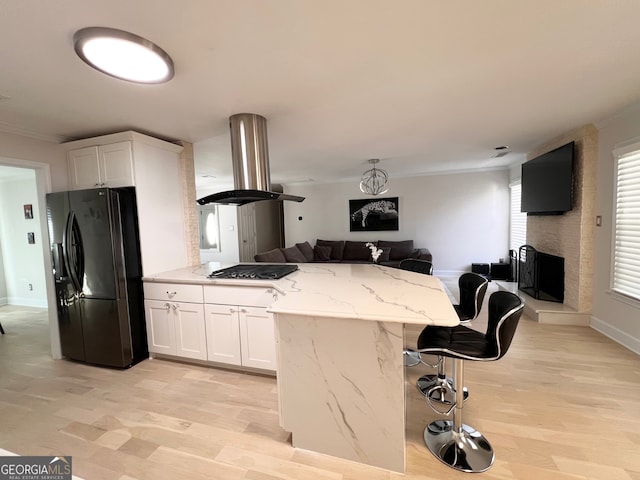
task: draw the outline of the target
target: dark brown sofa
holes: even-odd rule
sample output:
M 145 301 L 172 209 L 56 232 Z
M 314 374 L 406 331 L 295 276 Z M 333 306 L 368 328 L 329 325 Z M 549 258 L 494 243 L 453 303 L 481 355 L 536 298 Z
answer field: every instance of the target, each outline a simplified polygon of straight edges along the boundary
M 370 249 L 366 247 L 366 243 L 372 243 L 383 251 L 378 259 L 377 263 L 386 266 L 397 267 L 402 259 L 415 258 L 432 262 L 432 256 L 427 248 L 414 248 L 413 240 L 397 241 L 380 240 L 371 242 L 342 240 L 336 241 L 318 239 L 314 248 L 308 242 L 298 243 L 291 247 L 274 249 L 267 252 L 257 254 L 254 258 L 256 262 L 283 263 L 299 263 L 316 262 L 339 263 L 373 263 Z

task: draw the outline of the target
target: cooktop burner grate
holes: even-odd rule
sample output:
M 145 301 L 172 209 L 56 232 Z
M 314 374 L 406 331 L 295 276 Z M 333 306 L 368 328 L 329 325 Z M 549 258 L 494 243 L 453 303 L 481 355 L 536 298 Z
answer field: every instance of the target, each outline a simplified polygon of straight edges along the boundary
M 294 264 L 287 265 L 277 264 L 241 264 L 214 271 L 208 275 L 208 278 L 243 279 L 279 279 L 299 269 L 298 266 Z

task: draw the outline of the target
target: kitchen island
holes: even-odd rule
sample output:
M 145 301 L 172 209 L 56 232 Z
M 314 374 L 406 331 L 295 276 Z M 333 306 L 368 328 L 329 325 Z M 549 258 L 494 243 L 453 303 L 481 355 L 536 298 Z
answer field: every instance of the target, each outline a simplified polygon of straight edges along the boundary
M 266 308 L 275 320 L 276 364 L 281 426 L 291 433 L 293 446 L 360 462 L 398 472 L 405 472 L 405 389 L 403 359 L 403 325 L 408 324 L 452 326 L 458 324 L 458 318 L 439 280 L 434 277 L 371 264 L 300 264 L 300 270 L 278 280 L 259 280 L 209 279 L 205 276 L 216 267 L 208 265 L 155 275 L 144 282 L 165 282 L 201 285 L 213 291 L 212 286 L 242 288 L 266 288 L 272 292 L 272 303 Z

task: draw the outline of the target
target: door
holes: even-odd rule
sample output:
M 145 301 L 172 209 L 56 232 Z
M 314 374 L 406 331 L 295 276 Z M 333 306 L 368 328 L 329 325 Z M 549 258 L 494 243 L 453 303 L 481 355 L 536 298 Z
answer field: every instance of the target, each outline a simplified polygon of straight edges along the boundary
M 133 357 L 131 339 L 128 329 L 123 329 L 118 319 L 126 315 L 126 300 L 119 300 L 84 298 L 79 299 L 82 313 L 85 351 L 85 362 L 99 365 L 117 367 L 126 367 L 132 363 Z
M 85 357 L 81 314 L 76 289 L 70 275 L 65 248 L 68 242 L 70 213 L 69 208 L 69 197 L 67 192 L 49 193 L 46 197 L 47 205 L 47 215 L 48 231 L 51 250 L 54 281 L 56 294 L 56 305 L 58 320 L 62 355 L 71 359 L 83 361 Z
M 83 336 L 83 330 L 81 316 L 78 299 L 76 295 L 75 289 L 70 281 L 56 279 L 55 283 L 57 312 L 62 355 L 68 358 L 81 361 L 85 361 L 85 350 Z
M 176 349 L 176 355 L 191 358 L 205 360 L 207 359 L 207 347 L 204 312 L 204 306 L 201 304 L 187 303 L 171 303 L 175 325 Z
M 176 344 L 174 322 L 174 317 L 172 312 L 170 303 L 156 300 L 144 300 L 147 325 L 148 348 L 150 352 L 172 355 L 176 355 Z
M 101 182 L 101 186 L 113 187 L 134 186 L 134 177 L 131 142 L 125 141 L 99 147 L 98 154 Z
M 101 180 L 100 178 L 98 158 L 98 147 L 93 146 L 74 150 L 68 152 L 68 164 L 71 181 L 71 188 L 75 190 L 82 189 L 94 188 L 100 185 Z
M 274 320 L 272 314 L 268 313 L 265 308 L 253 307 L 240 307 L 239 318 L 241 341 L 241 347 L 242 365 L 250 367 L 273 370 L 276 370 L 276 354 Z
M 71 210 L 77 230 L 74 234 L 72 244 L 70 245 L 71 255 L 77 267 L 81 293 L 88 298 L 116 300 L 121 294 L 120 288 L 123 281 L 124 270 L 121 241 L 113 241 L 118 235 L 119 221 L 117 217 L 118 213 L 111 208 L 112 196 L 117 194 L 106 189 L 92 189 L 69 192 Z
M 258 254 L 256 244 L 257 240 L 256 236 L 255 207 L 253 203 L 251 203 L 238 207 L 239 243 L 240 262 L 253 262 L 256 254 Z
M 205 317 L 207 349 L 207 360 L 236 365 L 241 365 L 240 337 L 239 330 L 238 307 L 225 305 L 205 304 Z

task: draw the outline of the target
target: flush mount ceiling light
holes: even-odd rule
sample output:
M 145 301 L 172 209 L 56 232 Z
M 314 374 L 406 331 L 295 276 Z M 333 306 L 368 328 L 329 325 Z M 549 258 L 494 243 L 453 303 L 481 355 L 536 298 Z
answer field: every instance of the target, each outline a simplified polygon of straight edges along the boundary
M 389 188 L 389 184 L 388 175 L 386 171 L 376 168 L 375 165 L 379 163 L 379 159 L 369 159 L 368 163 L 374 166 L 370 169 L 365 171 L 362 175 L 360 183 L 360 190 L 364 193 L 370 195 L 378 195 L 386 193 Z
M 136 83 L 154 84 L 168 82 L 174 75 L 174 69 L 173 62 L 167 53 L 149 40 L 128 32 L 116 29 L 104 27 L 88 27 L 77 31 L 74 35 L 74 48 L 76 53 L 85 63 L 102 72 L 113 77 Z

